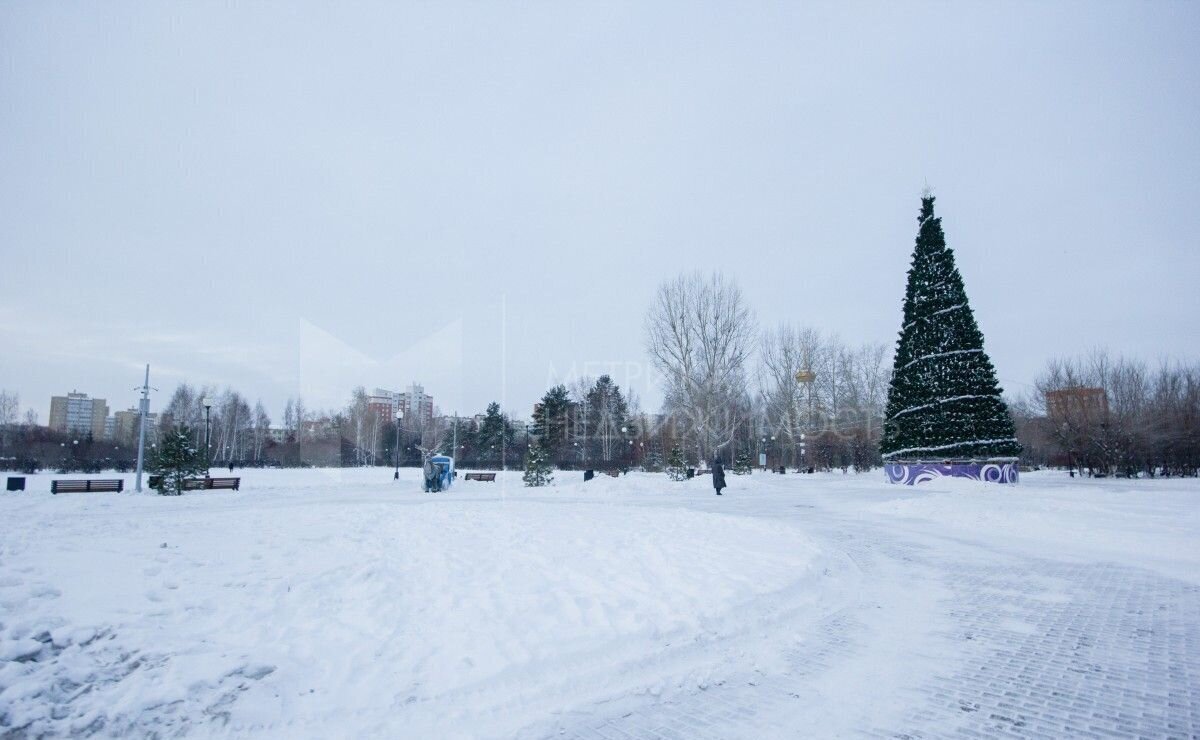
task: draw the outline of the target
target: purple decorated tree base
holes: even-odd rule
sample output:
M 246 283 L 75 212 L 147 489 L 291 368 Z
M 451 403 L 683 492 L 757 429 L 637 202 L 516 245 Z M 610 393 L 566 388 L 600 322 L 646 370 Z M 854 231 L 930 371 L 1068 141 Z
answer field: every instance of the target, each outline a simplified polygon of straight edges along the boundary
M 889 483 L 911 485 L 932 481 L 942 478 L 963 478 L 993 483 L 1014 484 L 1018 482 L 1018 465 L 1016 461 L 985 461 L 981 462 L 893 462 L 885 464 L 885 472 Z

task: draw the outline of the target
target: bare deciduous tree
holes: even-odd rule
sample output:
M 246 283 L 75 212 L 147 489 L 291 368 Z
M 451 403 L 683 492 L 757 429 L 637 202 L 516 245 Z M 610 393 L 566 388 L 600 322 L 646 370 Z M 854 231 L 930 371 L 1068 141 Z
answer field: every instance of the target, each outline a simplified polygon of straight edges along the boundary
M 0 426 L 7 426 L 16 424 L 19 414 L 19 397 L 17 393 L 10 393 L 5 390 L 0 390 Z
M 251 454 L 251 459 L 257 463 L 261 461 L 264 446 L 269 434 L 271 421 L 260 399 L 256 403 L 254 411 L 253 432 L 253 440 Z
M 890 374 L 886 365 L 886 348 L 879 344 L 866 344 L 856 349 L 847 347 L 835 336 L 823 336 L 813 328 L 799 328 L 785 325 L 763 335 L 760 348 L 759 387 L 765 431 L 776 440 L 775 447 L 782 463 L 865 469 L 877 464 L 877 444 Z M 814 373 L 813 380 L 802 382 L 797 376 L 804 371 Z M 807 439 L 807 461 L 799 452 L 801 439 Z
M 755 319 L 738 286 L 718 272 L 706 277 L 697 272 L 681 275 L 660 285 L 646 319 L 646 344 L 653 363 L 665 380 L 666 411 L 681 421 L 701 460 L 708 460 L 720 449 L 732 441 L 744 416 L 739 411 L 746 396 L 746 364 L 751 352 L 755 333 Z
M 812 424 L 806 403 L 811 390 L 796 380 L 797 372 L 812 369 L 820 364 L 818 357 L 822 350 L 820 334 L 812 329 L 782 325 L 773 331 L 763 333 L 760 343 L 759 386 L 763 404 L 763 410 L 771 435 L 777 437 L 789 454 L 789 463 L 796 465 L 801 436 Z

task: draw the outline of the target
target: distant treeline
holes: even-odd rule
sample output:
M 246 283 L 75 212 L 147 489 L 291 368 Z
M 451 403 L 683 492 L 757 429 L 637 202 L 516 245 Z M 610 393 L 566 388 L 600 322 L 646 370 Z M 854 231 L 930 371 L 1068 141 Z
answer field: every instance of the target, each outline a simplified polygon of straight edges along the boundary
M 1030 464 L 1069 467 L 1094 474 L 1195 475 L 1200 467 L 1200 366 L 1168 361 L 1152 366 L 1141 360 L 1113 356 L 1101 349 L 1086 357 L 1050 361 L 1032 391 L 1019 397 L 1011 406 L 1024 449 L 1023 460 Z

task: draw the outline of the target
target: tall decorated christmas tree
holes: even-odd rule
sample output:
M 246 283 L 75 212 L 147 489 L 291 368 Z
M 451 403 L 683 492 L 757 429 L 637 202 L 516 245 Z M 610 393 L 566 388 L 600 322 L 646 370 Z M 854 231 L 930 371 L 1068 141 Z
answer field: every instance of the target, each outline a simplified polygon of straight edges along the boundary
M 889 481 L 911 484 L 944 476 L 966 477 L 998 482 L 1017 482 L 1016 459 L 1021 450 L 992 364 L 983 347 L 983 337 L 973 316 L 952 251 L 947 247 L 940 219 L 934 216 L 934 197 L 927 193 L 923 196 L 916 244 L 908 277 L 901 330 L 897 346 L 880 447 Z

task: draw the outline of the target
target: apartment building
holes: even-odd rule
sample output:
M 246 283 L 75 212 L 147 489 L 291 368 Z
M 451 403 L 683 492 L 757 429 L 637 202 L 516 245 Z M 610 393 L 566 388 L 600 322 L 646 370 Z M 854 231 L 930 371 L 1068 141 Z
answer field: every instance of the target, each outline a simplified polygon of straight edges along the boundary
M 87 394 L 73 391 L 64 396 L 52 396 L 48 426 L 55 431 L 85 435 L 90 433 L 96 439 L 106 438 L 106 423 L 108 416 L 108 406 L 105 399 L 89 398 Z

